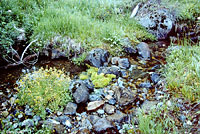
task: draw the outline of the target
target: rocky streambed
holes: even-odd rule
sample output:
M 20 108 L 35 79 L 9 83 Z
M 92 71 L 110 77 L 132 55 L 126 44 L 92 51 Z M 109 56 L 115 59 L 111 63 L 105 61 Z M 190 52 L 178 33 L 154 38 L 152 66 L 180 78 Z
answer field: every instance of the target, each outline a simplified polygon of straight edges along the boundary
M 136 48 L 130 47 L 126 47 L 123 49 L 127 52 L 127 57 L 111 57 L 107 51 L 103 49 L 95 49 L 90 52 L 86 60 L 87 63 L 98 68 L 98 73 L 113 74 L 117 76 L 111 81 L 109 85 L 102 88 L 95 88 L 93 84 L 90 80 L 81 80 L 77 75 L 86 70 L 86 67 L 78 67 L 69 62 L 64 59 L 48 61 L 50 60 L 43 60 L 31 69 L 21 67 L 5 71 L 1 71 L 1 90 L 0 94 L 1 98 L 1 104 L 0 108 L 1 112 L 1 124 L 0 128 L 2 129 L 4 124 L 5 129 L 7 125 L 7 131 L 9 134 L 9 130 L 16 129 L 22 128 L 31 127 L 35 127 L 39 128 L 44 124 L 52 126 L 55 133 L 125 133 L 127 129 L 131 129 L 130 125 L 137 115 L 140 107 L 141 109 L 148 111 L 151 107 L 163 104 L 163 99 L 168 100 L 170 95 L 165 88 L 165 82 L 161 75 L 159 70 L 164 63 L 165 65 L 165 58 L 166 50 L 169 45 L 169 42 L 157 42 L 149 44 L 149 45 L 143 42 L 136 46 Z M 23 72 L 28 72 L 30 71 L 46 65 L 55 67 L 60 69 L 64 67 L 66 72 L 71 72 L 72 81 L 70 87 L 74 100 L 74 102 L 68 103 L 63 111 L 58 111 L 55 113 L 51 112 L 51 109 L 46 109 L 48 115 L 46 119 L 42 120 L 40 116 L 34 114 L 28 105 L 22 107 L 15 104 L 17 90 L 15 90 L 16 85 L 15 82 Z M 180 119 L 186 120 L 185 115 Z M 172 104 L 169 100 L 169 107 Z M 8 127 L 12 125 L 12 129 Z

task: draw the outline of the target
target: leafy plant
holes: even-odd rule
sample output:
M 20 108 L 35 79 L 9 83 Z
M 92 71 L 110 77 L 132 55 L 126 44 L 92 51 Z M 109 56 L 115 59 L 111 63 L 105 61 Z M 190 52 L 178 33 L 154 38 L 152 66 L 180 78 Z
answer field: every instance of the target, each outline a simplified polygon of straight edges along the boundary
M 72 101 L 72 98 L 70 93 L 68 89 L 70 80 L 69 76 L 65 75 L 64 72 L 55 68 L 45 69 L 42 68 L 37 71 L 35 71 L 31 73 L 25 74 L 18 82 L 19 87 L 18 100 L 17 102 L 21 105 L 28 105 L 32 107 L 35 113 L 36 113 L 45 119 L 46 113 L 45 109 L 48 107 L 49 108 L 54 112 L 60 109 L 62 110 L 65 105 L 70 101 Z

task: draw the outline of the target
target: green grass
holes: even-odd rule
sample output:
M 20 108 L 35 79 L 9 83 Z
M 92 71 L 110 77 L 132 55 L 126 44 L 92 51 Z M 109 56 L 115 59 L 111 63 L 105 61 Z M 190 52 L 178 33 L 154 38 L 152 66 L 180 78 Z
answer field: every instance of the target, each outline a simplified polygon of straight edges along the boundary
M 163 105 L 159 107 L 160 106 L 155 106 L 155 107 L 148 111 L 148 113 L 144 113 L 143 109 L 139 109 L 139 112 L 137 116 L 138 121 L 138 125 L 137 128 L 134 124 L 134 122 L 132 123 L 133 129 L 132 129 L 128 130 L 128 133 L 134 133 L 133 128 L 135 131 L 136 132 L 143 134 L 166 134 L 170 133 L 173 134 L 177 134 L 178 132 L 177 127 L 176 127 L 174 119 L 170 116 L 169 112 L 174 109 L 174 106 L 169 108 L 166 104 L 163 104 Z
M 199 45 L 195 46 L 186 45 L 181 47 L 180 49 L 176 49 L 173 51 L 171 53 L 167 58 L 167 63 L 165 67 L 165 71 L 164 75 L 166 78 L 167 84 L 167 88 L 171 89 L 177 95 L 180 93 L 185 97 L 190 100 L 193 101 L 199 101 L 200 97 L 200 47 Z M 188 44 L 186 41 L 185 44 Z
M 37 37 L 43 42 L 50 40 L 54 37 L 58 35 L 65 36 L 75 39 L 79 42 L 86 43 L 89 49 L 96 47 L 101 47 L 105 44 L 111 45 L 106 40 L 111 38 L 112 39 L 116 37 L 120 40 L 126 37 L 128 37 L 134 42 L 145 40 L 154 40 L 155 38 L 150 34 L 141 26 L 134 20 L 129 20 L 130 11 L 128 15 L 128 13 L 119 13 L 120 5 L 124 2 L 120 0 L 112 1 L 114 0 L 102 0 L 98 1 L 88 0 L 83 1 L 75 0 L 69 0 L 67 1 L 63 0 L 58 1 L 60 2 L 56 1 L 51 3 L 48 7 L 44 9 L 43 14 L 40 18 L 40 20 L 34 28 L 34 34 L 31 38 L 35 38 Z

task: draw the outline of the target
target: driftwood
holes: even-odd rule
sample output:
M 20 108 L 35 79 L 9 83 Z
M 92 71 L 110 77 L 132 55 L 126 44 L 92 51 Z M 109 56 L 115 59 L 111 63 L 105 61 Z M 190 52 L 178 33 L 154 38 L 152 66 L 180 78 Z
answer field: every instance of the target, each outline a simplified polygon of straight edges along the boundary
M 26 47 L 23 52 L 21 56 L 20 56 L 16 50 L 11 47 L 13 46 L 10 46 L 12 56 L 3 57 L 5 61 L 7 61 L 9 64 L 3 67 L 6 69 L 10 67 L 18 66 L 22 64 L 23 65 L 27 66 L 34 65 L 38 60 L 39 52 L 37 53 L 31 54 L 33 55 L 29 55 L 25 57 L 24 58 L 25 54 L 29 48 L 33 43 L 37 41 L 37 40 L 38 39 L 34 40 L 28 45 Z

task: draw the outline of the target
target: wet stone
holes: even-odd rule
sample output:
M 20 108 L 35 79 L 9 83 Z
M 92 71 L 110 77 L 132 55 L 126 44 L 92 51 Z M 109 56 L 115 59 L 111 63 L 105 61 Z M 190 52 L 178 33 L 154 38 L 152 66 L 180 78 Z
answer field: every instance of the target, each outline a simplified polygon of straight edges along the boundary
M 123 69 L 128 69 L 130 67 L 130 63 L 128 59 L 129 58 L 121 58 L 123 59 L 119 59 L 118 62 L 118 66 Z
M 121 77 L 123 78 L 127 78 L 129 76 L 127 71 L 125 70 L 121 70 Z
M 108 101 L 109 104 L 114 105 L 116 104 L 116 99 L 114 98 L 110 99 Z
M 64 114 L 67 115 L 74 115 L 76 112 L 77 108 L 77 104 L 70 102 L 69 101 L 66 107 L 65 106 Z

